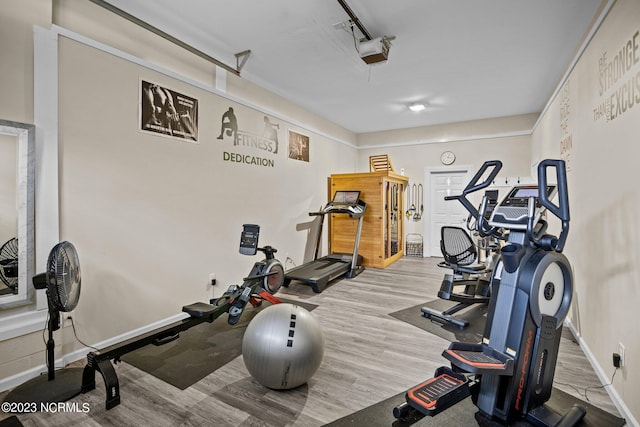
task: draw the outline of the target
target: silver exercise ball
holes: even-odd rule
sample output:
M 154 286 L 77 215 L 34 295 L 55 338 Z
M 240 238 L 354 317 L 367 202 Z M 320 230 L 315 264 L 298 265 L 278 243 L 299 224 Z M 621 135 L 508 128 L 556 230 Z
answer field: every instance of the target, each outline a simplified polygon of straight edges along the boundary
M 253 377 L 261 384 L 272 389 L 289 389 L 297 387 L 305 383 L 314 375 L 321 363 L 324 351 L 324 338 L 318 321 L 309 311 L 297 305 L 286 303 L 280 303 L 267 307 L 256 315 L 247 327 L 243 337 L 242 348 L 243 359 L 246 367 Z

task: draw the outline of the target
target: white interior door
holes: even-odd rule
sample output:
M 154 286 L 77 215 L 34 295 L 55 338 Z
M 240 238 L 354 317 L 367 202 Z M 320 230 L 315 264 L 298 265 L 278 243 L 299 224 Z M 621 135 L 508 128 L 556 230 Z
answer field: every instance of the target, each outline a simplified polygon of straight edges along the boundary
M 429 236 L 428 240 L 429 253 L 424 255 L 431 256 L 441 256 L 440 243 L 440 231 L 442 226 L 453 226 L 466 227 L 466 222 L 468 215 L 467 211 L 459 201 L 445 201 L 444 197 L 450 195 L 457 195 L 461 194 L 468 181 L 468 174 L 466 169 L 463 170 L 448 171 L 431 171 L 427 172 L 429 184 L 428 192 L 429 190 L 428 200 L 430 200 L 429 219 L 426 223 L 425 235 Z

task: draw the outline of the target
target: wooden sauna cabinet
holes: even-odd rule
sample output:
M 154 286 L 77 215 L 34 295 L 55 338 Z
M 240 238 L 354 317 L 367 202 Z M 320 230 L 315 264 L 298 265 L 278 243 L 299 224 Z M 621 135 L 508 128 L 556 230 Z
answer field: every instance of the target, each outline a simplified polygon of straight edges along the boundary
M 341 174 L 330 175 L 328 186 L 329 200 L 332 200 L 335 191 L 343 190 L 357 190 L 361 191 L 360 198 L 366 202 L 367 208 L 364 216 L 358 253 L 363 257 L 363 265 L 367 267 L 384 268 L 396 261 L 404 255 L 404 190 L 408 184 L 408 177 L 387 170 L 374 172 Z M 356 233 L 358 220 L 350 218 L 346 215 L 329 215 L 329 250 L 333 253 L 353 253 L 353 246 Z

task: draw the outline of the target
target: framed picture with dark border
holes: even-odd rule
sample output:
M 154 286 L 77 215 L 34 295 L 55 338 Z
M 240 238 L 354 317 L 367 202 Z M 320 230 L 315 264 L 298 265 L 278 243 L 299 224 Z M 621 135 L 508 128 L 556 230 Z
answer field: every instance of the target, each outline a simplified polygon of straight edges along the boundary
M 288 157 L 291 159 L 309 162 L 309 146 L 310 140 L 309 136 L 301 134 L 295 131 L 289 130 L 288 133 L 288 145 L 289 151 Z
M 140 131 L 176 138 L 190 142 L 198 142 L 198 100 L 155 83 L 141 80 L 140 89 Z

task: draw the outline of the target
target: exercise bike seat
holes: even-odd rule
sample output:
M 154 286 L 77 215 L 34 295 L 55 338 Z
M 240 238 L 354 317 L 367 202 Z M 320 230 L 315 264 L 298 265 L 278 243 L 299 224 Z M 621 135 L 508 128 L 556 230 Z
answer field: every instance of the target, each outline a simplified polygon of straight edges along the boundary
M 441 229 L 441 239 L 440 241 L 441 251 L 445 261 L 438 263 L 438 267 L 447 268 L 453 270 L 455 274 L 461 274 L 465 273 L 472 274 L 478 274 L 486 272 L 487 266 L 483 263 L 475 263 L 478 260 L 477 255 L 476 245 L 467 232 L 463 228 L 451 226 L 443 226 Z
M 187 313 L 192 317 L 196 318 L 200 318 L 209 316 L 218 308 L 214 305 L 201 302 L 197 302 L 186 306 L 183 306 L 182 311 Z
M 454 270 L 454 272 L 461 273 L 478 274 L 482 273 L 487 272 L 487 267 L 485 264 L 465 265 L 464 266 L 455 264 L 451 264 L 445 261 L 442 261 L 437 264 L 439 267 Z

